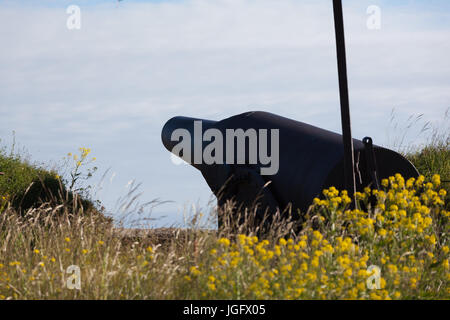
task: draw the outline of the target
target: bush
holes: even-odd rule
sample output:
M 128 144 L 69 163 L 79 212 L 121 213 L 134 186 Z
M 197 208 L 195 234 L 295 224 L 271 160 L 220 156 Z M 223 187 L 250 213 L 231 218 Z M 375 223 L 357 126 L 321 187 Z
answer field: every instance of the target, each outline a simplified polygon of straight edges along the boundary
M 427 180 L 431 179 L 434 174 L 438 174 L 444 180 L 442 186 L 447 192 L 447 196 L 446 201 L 447 205 L 446 209 L 449 210 L 450 184 L 449 182 L 450 178 L 450 137 L 448 134 L 440 137 L 435 137 L 429 144 L 419 151 L 407 153 L 406 157 L 411 161 L 421 174 L 425 176 Z
M 31 163 L 17 154 L 7 154 L 4 149 L 0 149 L 0 171 L 4 173 L 0 178 L 0 195 L 8 199 L 10 203 L 17 211 L 22 213 L 31 208 L 35 208 L 44 203 L 49 203 L 54 206 L 63 203 L 72 205 L 75 197 L 74 192 L 68 190 L 63 180 L 55 170 L 49 170 Z M 83 194 L 84 197 L 78 197 L 78 199 L 85 210 L 95 209 L 95 205 Z
M 60 194 L 63 187 L 60 182 L 57 173 L 51 170 L 46 170 L 31 164 L 24 160 L 18 155 L 7 155 L 2 149 L 0 152 L 0 171 L 4 172 L 4 175 L 0 176 L 0 194 L 10 199 L 14 208 L 18 209 L 20 208 L 25 210 L 44 202 L 50 201 Z

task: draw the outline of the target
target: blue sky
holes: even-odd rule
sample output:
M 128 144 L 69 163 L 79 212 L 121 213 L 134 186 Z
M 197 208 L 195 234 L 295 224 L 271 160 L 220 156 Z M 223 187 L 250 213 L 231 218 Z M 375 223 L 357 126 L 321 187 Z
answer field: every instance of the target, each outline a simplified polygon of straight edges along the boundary
M 41 162 L 57 161 L 80 146 L 90 147 L 101 171 L 111 168 L 99 197 L 111 212 L 115 212 L 115 201 L 127 192 L 125 187 L 132 178 L 142 183 L 142 202 L 157 198 L 174 202 L 156 207 L 152 213 L 156 225 L 183 224 L 183 212 L 190 212 L 192 205 L 207 209 L 211 193 L 199 172 L 188 166 L 175 166 L 160 140 L 160 131 L 166 120 L 178 114 L 219 120 L 248 110 L 266 110 L 340 133 L 338 88 L 331 1 L 258 0 L 124 1 L 29 1 L 1 1 L 0 6 L 0 36 L 2 43 L 0 54 L 0 137 L 5 145 L 11 145 L 11 132 L 15 130 L 17 143 L 28 150 L 34 160 Z M 446 128 L 442 118 L 450 103 L 450 1 L 401 1 L 347 0 L 344 4 L 353 133 L 355 137 L 372 136 L 377 144 L 392 146 L 403 133 L 402 124 L 409 116 L 424 113 L 422 122 L 430 121 Z M 81 30 L 67 30 L 65 9 L 71 3 L 81 7 Z M 368 30 L 366 8 L 377 4 L 381 10 L 381 30 Z M 416 144 L 423 142 L 414 129 L 407 133 L 407 139 Z M 388 123 L 393 107 L 400 125 L 397 129 Z

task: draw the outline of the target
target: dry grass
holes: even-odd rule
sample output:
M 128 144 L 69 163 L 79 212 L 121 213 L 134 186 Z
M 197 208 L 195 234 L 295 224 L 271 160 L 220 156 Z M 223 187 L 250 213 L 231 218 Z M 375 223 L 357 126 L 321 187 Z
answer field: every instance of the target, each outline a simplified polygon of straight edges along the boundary
M 366 210 L 348 210 L 349 199 L 345 193 L 331 189 L 326 191 L 322 200 L 318 198 L 303 222 L 301 232 L 295 234 L 288 213 L 280 214 L 272 223 L 273 228 L 264 232 L 252 224 L 251 211 L 243 214 L 243 223 L 236 226 L 236 212 L 231 206 L 223 208 L 220 214 L 225 215 L 225 226 L 219 231 L 198 228 L 190 229 L 128 230 L 114 227 L 111 221 L 94 210 L 86 211 L 78 205 L 51 206 L 46 204 L 20 215 L 11 207 L 3 205 L 0 215 L 0 298 L 5 299 L 354 299 L 449 298 L 449 212 L 444 210 L 445 191 L 441 191 L 436 176 L 431 184 L 423 180 L 406 182 L 399 177 L 384 183 L 386 191 L 374 192 L 368 190 L 359 196 L 359 202 Z M 371 291 L 367 286 L 367 280 L 372 274 L 366 270 L 371 264 L 381 267 L 380 289 Z M 68 288 L 67 282 L 73 283 L 72 273 L 66 271 L 71 264 L 80 267 L 81 290 Z M 377 205 L 371 208 L 368 198 L 373 195 L 377 198 Z

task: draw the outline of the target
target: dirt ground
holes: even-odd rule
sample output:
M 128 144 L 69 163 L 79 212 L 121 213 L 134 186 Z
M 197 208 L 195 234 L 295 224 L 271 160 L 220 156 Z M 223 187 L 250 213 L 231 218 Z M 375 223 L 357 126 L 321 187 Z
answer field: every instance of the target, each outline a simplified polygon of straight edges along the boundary
M 142 241 L 147 242 L 154 245 L 160 244 L 162 245 L 170 243 L 173 239 L 178 239 L 181 241 L 185 240 L 199 232 L 216 232 L 213 230 L 198 230 L 175 228 L 164 228 L 142 229 L 115 228 L 116 235 L 122 238 L 124 243 L 127 243 L 139 241 L 142 242 Z

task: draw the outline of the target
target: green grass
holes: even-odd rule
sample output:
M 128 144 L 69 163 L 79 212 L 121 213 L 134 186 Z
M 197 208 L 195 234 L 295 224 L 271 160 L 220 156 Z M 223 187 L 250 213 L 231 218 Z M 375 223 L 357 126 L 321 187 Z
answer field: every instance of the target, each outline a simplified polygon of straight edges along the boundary
M 448 205 L 450 194 L 450 133 L 438 135 L 434 134 L 427 145 L 420 150 L 415 152 L 407 152 L 405 155 L 414 165 L 422 175 L 429 179 L 435 174 L 439 174 L 443 181 L 442 186 L 447 192 L 447 210 L 450 209 Z
M 52 196 L 58 195 L 61 188 L 56 171 L 46 169 L 30 163 L 26 160 L 22 158 L 19 154 L 9 153 L 9 155 L 4 148 L 0 150 L 0 171 L 4 173 L 0 178 L 0 194 L 9 198 L 13 206 L 17 209 L 27 209 L 40 204 L 51 200 Z
M 7 153 L 6 148 L 0 148 L 0 172 L 4 173 L 0 178 L 0 195 L 8 200 L 8 203 L 19 213 L 24 214 L 27 210 L 38 207 L 43 204 L 50 204 L 53 206 L 62 205 L 72 205 L 75 199 L 87 210 L 97 210 L 100 202 L 92 200 L 82 187 L 74 188 L 83 176 L 79 171 L 82 165 L 86 165 L 85 157 L 80 160 L 76 160 L 75 167 L 72 171 L 70 179 L 64 179 L 58 171 L 31 162 L 20 154 L 12 152 Z M 88 171 L 89 178 L 92 174 L 92 167 Z
M 449 141 L 446 143 L 441 142 L 436 145 L 430 145 L 415 153 L 407 154 L 407 158 L 411 161 L 421 174 L 423 174 L 426 178 L 430 178 L 434 174 L 439 174 L 443 180 L 450 181 L 450 154 Z

